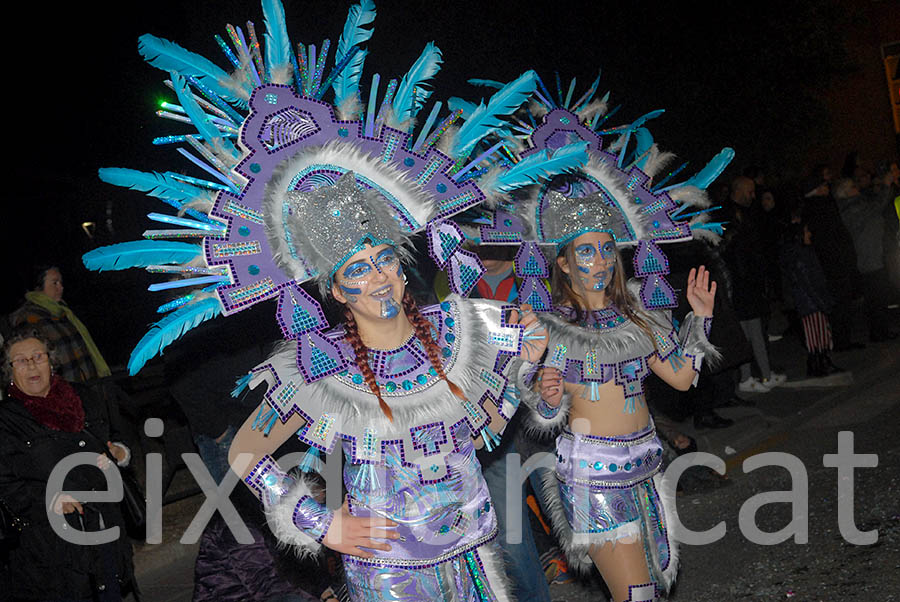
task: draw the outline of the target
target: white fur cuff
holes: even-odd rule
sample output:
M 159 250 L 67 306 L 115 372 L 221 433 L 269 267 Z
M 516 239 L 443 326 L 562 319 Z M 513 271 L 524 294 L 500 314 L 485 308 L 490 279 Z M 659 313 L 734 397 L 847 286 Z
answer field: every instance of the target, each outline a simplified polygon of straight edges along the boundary
M 264 509 L 267 520 L 273 533 L 282 545 L 292 548 L 299 557 L 311 556 L 320 552 L 322 539 L 331 523 L 334 513 L 315 501 L 314 492 L 302 474 L 296 483 L 275 503 Z M 302 530 L 297 523 L 310 525 Z M 302 515 L 297 517 L 298 511 Z

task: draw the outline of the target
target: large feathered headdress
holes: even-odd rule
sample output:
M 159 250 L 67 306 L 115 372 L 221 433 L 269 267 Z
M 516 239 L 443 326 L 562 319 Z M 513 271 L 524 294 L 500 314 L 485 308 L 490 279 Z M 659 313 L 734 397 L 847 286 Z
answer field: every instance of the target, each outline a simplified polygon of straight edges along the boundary
M 733 159 L 734 151 L 726 147 L 709 164 L 688 180 L 675 184 L 667 184 L 686 164 L 663 175 L 663 168 L 674 156 L 659 150 L 645 124 L 664 112 L 653 111 L 623 126 L 600 129 L 619 108 L 607 111 L 609 92 L 601 100 L 594 100 L 600 77 L 579 100 L 572 101 L 575 84 L 574 78 L 565 97 L 557 79 L 558 98 L 553 97 L 540 80 L 528 114 L 509 130 L 527 147 L 521 154 L 523 163 L 531 157 L 580 142 L 587 146 L 589 159 L 578 171 L 555 176 L 529 188 L 512 202 L 502 202 L 481 221 L 479 240 L 481 244 L 521 243 L 515 262 L 516 274 L 523 279 L 519 300 L 542 310 L 551 309 L 550 295 L 543 281 L 549 274 L 549 265 L 540 247 L 549 245 L 554 253 L 584 232 L 608 231 L 618 244 L 636 246 L 634 257 L 635 276 L 645 279 L 640 295 L 646 308 L 651 309 L 676 306 L 675 294 L 663 276 L 669 272 L 668 262 L 657 244 L 685 241 L 695 237 L 715 241 L 721 233 L 721 224 L 708 222 L 709 201 L 705 189 Z
M 438 148 L 442 138 L 464 112 L 456 109 L 440 120 L 442 102 L 436 102 L 419 128 L 414 122 L 430 95 L 429 82 L 442 65 L 441 51 L 430 42 L 406 74 L 383 87 L 377 73 L 364 94 L 361 84 L 365 52 L 361 47 L 371 36 L 375 10 L 372 0 L 353 5 L 334 54 L 328 39 L 319 47 L 290 42 L 281 0 L 262 0 L 266 31 L 261 41 L 251 21 L 245 30 L 228 25 L 228 41 L 216 38 L 233 69 L 231 73 L 173 43 L 146 34 L 140 38 L 139 51 L 154 66 L 169 72 L 178 104 L 164 103 L 159 115 L 189 124 L 191 132 L 157 139 L 154 144 L 171 145 L 199 171 L 195 177 L 178 172 L 149 173 L 117 168 L 99 170 L 101 179 L 160 198 L 179 210 L 177 215 L 150 213 L 149 219 L 166 224 L 166 229 L 145 231 L 144 240 L 101 248 L 84 255 L 85 266 L 97 270 L 145 267 L 148 271 L 176 275 L 182 278 L 151 286 L 151 290 L 182 288 L 189 292 L 158 308 L 167 315 L 138 343 L 128 364 L 131 374 L 189 329 L 218 314 L 230 315 L 263 300 L 278 299 L 277 319 L 286 338 L 299 339 L 298 366 L 309 382 L 343 369 L 342 355 L 320 332 L 327 325 L 320 305 L 299 286 L 310 279 L 326 284 L 334 269 L 365 242 L 389 242 L 403 251 L 409 236 L 427 229 L 432 257 L 448 272 L 453 289 L 465 294 L 484 271 L 477 256 L 461 249 L 462 233 L 446 219 L 481 203 L 487 194 L 536 182 L 537 178 L 576 167 L 587 158 L 582 144 L 536 161 L 524 161 L 499 146 L 482 153 L 481 140 L 506 127 L 505 118 L 532 94 L 537 80 L 531 71 L 505 87 Z M 484 166 L 505 150 L 507 157 L 487 183 L 478 185 Z

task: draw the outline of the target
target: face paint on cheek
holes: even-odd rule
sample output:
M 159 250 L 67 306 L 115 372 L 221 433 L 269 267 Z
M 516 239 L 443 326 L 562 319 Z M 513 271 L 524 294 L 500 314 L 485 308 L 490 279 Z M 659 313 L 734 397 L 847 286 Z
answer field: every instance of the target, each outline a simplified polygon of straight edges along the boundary
M 604 274 L 598 277 L 597 282 L 593 285 L 593 290 L 598 291 L 604 290 L 613 279 L 615 268 L 614 264 L 610 266 Z
M 388 298 L 381 302 L 381 318 L 386 319 L 391 319 L 398 315 L 400 311 L 400 307 L 398 303 L 392 298 Z
M 357 296 L 362 294 L 362 290 L 359 288 L 353 288 L 339 285 L 339 287 L 346 297 L 349 303 L 357 303 Z

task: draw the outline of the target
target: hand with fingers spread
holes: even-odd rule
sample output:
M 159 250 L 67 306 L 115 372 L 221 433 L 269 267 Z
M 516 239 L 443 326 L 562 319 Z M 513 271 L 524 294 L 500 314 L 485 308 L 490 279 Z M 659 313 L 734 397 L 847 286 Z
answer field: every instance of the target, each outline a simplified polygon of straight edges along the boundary
M 339 511 L 335 513 L 333 520 L 327 531 L 323 540 L 324 545 L 340 553 L 365 558 L 370 558 L 374 556 L 370 549 L 388 551 L 392 548 L 385 540 L 395 540 L 400 537 L 393 528 L 398 524 L 383 517 L 358 517 L 350 515 L 348 504 L 345 502 Z
M 549 405 L 556 408 L 560 405 L 564 391 L 562 378 L 562 374 L 558 369 L 549 367 L 544 367 L 541 372 L 540 376 L 541 396 L 544 401 Z
M 522 349 L 519 355 L 521 359 L 528 361 L 532 363 L 537 363 L 543 355 L 547 345 L 548 338 L 545 329 L 541 327 L 535 314 L 529 304 L 523 304 L 519 309 L 512 311 L 507 323 L 511 325 L 516 324 L 523 326 L 523 340 Z
M 714 300 L 717 285 L 715 281 L 710 281 L 709 273 L 703 265 L 698 268 L 692 268 L 689 273 L 686 292 L 686 297 L 695 316 L 702 317 L 711 317 L 713 314 Z

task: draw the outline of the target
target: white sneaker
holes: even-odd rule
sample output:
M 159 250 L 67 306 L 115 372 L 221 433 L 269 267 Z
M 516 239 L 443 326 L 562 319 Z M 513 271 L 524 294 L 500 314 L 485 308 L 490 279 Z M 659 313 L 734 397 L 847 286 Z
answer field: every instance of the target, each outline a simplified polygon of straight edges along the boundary
M 780 387 L 785 383 L 787 379 L 786 374 L 771 372 L 769 379 L 763 379 L 761 382 L 770 389 L 776 387 Z
M 738 384 L 738 391 L 746 393 L 766 393 L 770 391 L 770 385 L 757 379 L 754 377 L 750 377 Z

